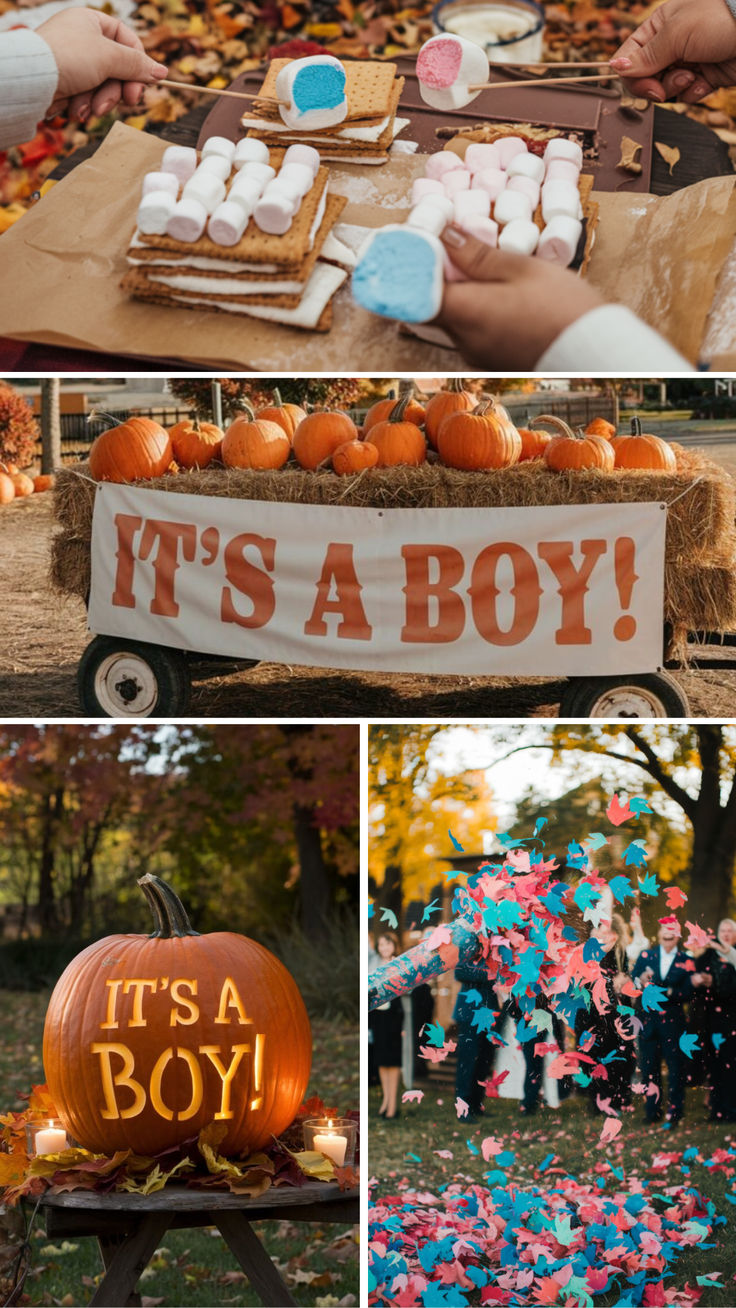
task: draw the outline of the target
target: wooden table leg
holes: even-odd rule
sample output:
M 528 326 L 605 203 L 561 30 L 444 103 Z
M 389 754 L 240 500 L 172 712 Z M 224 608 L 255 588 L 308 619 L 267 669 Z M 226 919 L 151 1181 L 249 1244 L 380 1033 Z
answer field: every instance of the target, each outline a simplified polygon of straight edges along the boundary
M 90 1308 L 126 1308 L 140 1275 L 147 1265 L 154 1251 L 169 1228 L 171 1216 L 168 1212 L 149 1213 L 131 1229 L 111 1255 L 104 1277 L 90 1301 Z
M 213 1215 L 224 1238 L 266 1308 L 281 1308 L 297 1304 L 252 1227 L 241 1211 L 225 1210 Z
M 97 1236 L 98 1241 L 105 1271 L 109 1268 L 118 1249 L 129 1237 L 130 1232 L 121 1232 L 116 1234 L 109 1233 Z M 141 1308 L 141 1296 L 135 1289 L 129 1296 L 126 1302 L 125 1308 Z

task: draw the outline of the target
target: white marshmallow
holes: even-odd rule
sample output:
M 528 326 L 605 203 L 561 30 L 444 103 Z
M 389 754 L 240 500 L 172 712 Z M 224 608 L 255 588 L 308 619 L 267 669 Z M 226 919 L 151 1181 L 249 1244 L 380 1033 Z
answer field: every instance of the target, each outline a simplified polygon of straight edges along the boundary
M 248 221 L 248 217 L 243 208 L 233 201 L 226 200 L 218 206 L 210 217 L 207 226 L 208 235 L 217 244 L 223 246 L 233 246 L 237 244 L 242 236 Z
M 531 203 L 533 212 L 539 203 L 541 190 L 539 183 L 528 177 L 522 176 L 514 176 L 509 179 L 507 189 L 511 191 L 516 191 L 527 196 Z
M 194 148 L 173 145 L 166 148 L 161 163 L 161 171 L 174 173 L 182 185 L 192 176 L 197 166 L 197 154 Z
M 462 226 L 468 216 L 474 216 L 489 218 L 490 214 L 490 198 L 485 191 L 477 189 L 457 194 L 454 198 L 454 220 Z
M 220 136 L 212 136 L 203 145 L 201 153 L 203 159 L 210 155 L 217 155 L 227 159 L 232 166 L 235 150 L 235 143 L 227 138 Z
M 245 164 L 249 162 L 269 163 L 269 148 L 264 142 L 255 138 L 245 137 L 236 143 L 233 159 L 233 164 L 236 169 L 240 169 Z
M 561 214 L 551 219 L 541 234 L 537 251 L 537 257 L 562 266 L 567 267 L 574 261 L 582 232 L 582 222 Z
M 424 197 L 431 194 L 445 194 L 444 188 L 442 182 L 436 179 L 425 177 L 416 178 L 412 184 L 411 197 L 411 201 L 412 205 L 416 204 Z
M 290 60 L 277 75 L 275 88 L 282 120 L 290 127 L 299 127 L 306 130 L 317 130 L 338 124 L 346 118 L 348 110 L 347 100 L 345 96 L 345 70 L 339 60 L 328 54 Z
M 519 153 L 513 157 L 508 166 L 507 172 L 509 177 L 526 177 L 541 185 L 545 175 L 545 166 L 543 160 L 538 156 L 527 151 L 526 153 Z
M 303 197 L 310 191 L 314 183 L 314 175 L 311 169 L 307 165 L 296 163 L 283 164 L 278 174 L 278 178 L 299 188 L 299 192 Z
M 195 176 L 201 173 L 209 173 L 219 178 L 220 180 L 225 181 L 229 178 L 231 171 L 231 164 L 224 156 L 216 154 L 210 154 L 202 159 L 196 171 Z
M 464 158 L 464 165 L 472 174 L 490 168 L 500 169 L 501 165 L 501 159 L 500 152 L 496 143 L 471 142 L 467 147 Z
M 292 207 L 292 213 L 296 213 L 299 209 L 301 205 L 302 196 L 300 192 L 288 179 L 284 180 L 278 176 L 268 183 L 263 192 L 261 198 L 268 199 L 278 196 L 284 199 L 288 199 Z
M 206 208 L 196 199 L 182 197 L 176 204 L 167 222 L 166 233 L 173 238 L 186 242 L 197 241 L 204 231 L 208 215 Z
M 225 198 L 226 189 L 223 181 L 213 173 L 198 170 L 185 184 L 182 198 L 195 200 L 204 206 L 208 214 L 212 213 Z
M 139 204 L 137 215 L 137 224 L 139 231 L 147 235 L 160 235 L 166 233 L 168 221 L 177 203 L 175 195 L 169 190 L 154 190 L 145 194 Z
M 517 191 L 512 191 L 507 188 L 496 200 L 494 206 L 493 217 L 500 227 L 515 220 L 530 220 L 532 215 L 532 207 L 531 202 L 527 196 Z
M 299 143 L 288 146 L 283 159 L 282 167 L 288 164 L 297 163 L 310 167 L 315 178 L 321 164 L 319 151 L 311 146 Z
M 544 156 L 545 165 L 556 159 L 561 159 L 574 162 L 582 169 L 583 157 L 582 147 L 577 143 L 566 138 L 558 137 L 549 141 L 545 149 Z
M 248 215 L 252 214 L 258 201 L 264 191 L 264 185 L 257 179 L 243 177 L 242 172 L 237 175 L 230 188 L 227 197 L 228 201 L 237 203 Z
M 448 222 L 452 221 L 454 214 L 454 207 L 452 202 L 448 197 L 432 196 L 427 197 L 411 210 L 406 221 L 409 226 L 428 231 L 437 236 L 443 231 Z
M 578 220 L 582 218 L 582 207 L 577 186 L 565 181 L 549 181 L 544 184 L 541 191 L 542 214 L 545 224 L 557 215 L 567 216 Z
M 506 188 L 507 180 L 506 174 L 501 169 L 489 168 L 476 172 L 472 179 L 472 189 L 482 189 L 487 193 L 492 201 L 496 200 Z
M 471 85 L 481 86 L 487 83 L 489 67 L 486 53 L 480 46 L 458 35 L 447 33 L 430 38 L 422 47 L 417 55 L 416 70 L 420 93 L 424 101 L 433 107 L 442 110 L 449 110 L 463 107 L 473 101 L 480 92 L 468 90 Z
M 144 196 L 151 192 L 158 191 L 167 191 L 176 198 L 179 190 L 179 180 L 173 172 L 149 172 L 143 177 L 142 190 L 142 195 Z
M 254 221 L 261 231 L 269 234 L 281 235 L 288 231 L 293 220 L 294 212 L 293 202 L 291 198 L 282 194 L 275 193 L 267 194 L 265 191 L 263 196 L 259 199 L 255 207 L 253 215 Z
M 459 156 L 452 152 L 443 150 L 430 155 L 425 166 L 425 176 L 432 179 L 443 180 L 445 174 L 453 170 L 464 170 L 465 166 Z
M 498 244 L 499 248 L 525 255 L 532 255 L 537 248 L 540 234 L 537 226 L 532 220 L 516 219 L 504 226 L 498 238 Z
M 259 181 L 263 187 L 276 176 L 276 169 L 268 164 L 251 161 L 245 164 L 238 172 L 236 180 L 241 178 L 254 179 Z
M 471 175 L 466 169 L 461 170 L 453 170 L 443 176 L 442 185 L 445 193 L 452 198 L 458 193 L 470 190 L 471 180 Z
M 521 137 L 507 136 L 499 138 L 495 143 L 498 147 L 502 169 L 507 170 L 512 162 L 517 156 L 528 153 L 528 148 L 526 143 Z
M 577 186 L 581 169 L 577 164 L 569 160 L 557 159 L 551 159 L 546 167 L 545 179 L 549 181 L 556 180 L 570 181 Z

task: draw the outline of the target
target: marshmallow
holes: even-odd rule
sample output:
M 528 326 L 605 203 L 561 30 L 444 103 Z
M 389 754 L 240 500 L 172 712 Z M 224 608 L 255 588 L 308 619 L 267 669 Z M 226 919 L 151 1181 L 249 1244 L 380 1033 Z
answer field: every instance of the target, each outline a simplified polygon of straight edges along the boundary
M 474 84 L 482 85 L 488 82 L 488 58 L 481 47 L 462 37 L 452 34 L 444 34 L 430 38 L 421 48 L 416 59 L 416 71 L 421 96 L 425 102 L 437 109 L 446 110 L 461 108 L 473 101 L 480 92 L 468 90 Z
M 500 227 L 512 221 L 521 219 L 530 221 L 532 214 L 532 207 L 530 199 L 525 195 L 507 188 L 496 200 L 494 206 L 493 217 Z
M 438 194 L 443 195 L 446 193 L 441 182 L 432 178 L 423 177 L 415 179 L 412 185 L 411 196 L 411 202 L 413 206 L 426 196 L 432 194 Z
M 501 168 L 507 170 L 514 159 L 519 155 L 528 153 L 528 148 L 526 142 L 521 138 L 512 136 L 500 137 L 496 143 L 499 151 Z
M 198 170 L 185 184 L 182 198 L 195 200 L 204 206 L 208 214 L 212 213 L 225 198 L 226 189 L 223 181 L 211 172 Z
M 314 174 L 308 165 L 296 163 L 283 163 L 278 175 L 279 180 L 293 184 L 301 196 L 305 196 L 311 189 L 314 183 Z
M 537 251 L 537 257 L 562 266 L 567 267 L 574 261 L 582 232 L 582 222 L 562 214 L 551 219 L 541 234 Z
M 497 246 L 499 229 L 497 224 L 490 218 L 471 213 L 466 216 L 459 224 L 465 232 L 492 248 Z M 445 280 L 449 282 L 458 282 L 468 280 L 466 276 L 452 262 L 450 257 L 446 252 L 445 267 Z
M 526 177 L 541 185 L 545 175 L 545 166 L 543 160 L 537 156 L 527 151 L 525 154 L 521 152 L 514 156 L 508 166 L 507 171 L 509 178 L 516 177 Z
M 490 214 L 490 199 L 486 192 L 478 189 L 457 194 L 454 198 L 454 220 L 462 226 L 469 216 L 475 216 L 489 218 Z
M 576 142 L 561 137 L 550 140 L 545 148 L 544 157 L 545 166 L 555 159 L 561 159 L 576 163 L 582 169 L 583 155 L 581 146 Z
M 202 147 L 201 154 L 203 159 L 211 155 L 217 155 L 226 159 L 232 165 L 235 152 L 235 143 L 230 139 L 220 136 L 212 136 L 206 141 Z
M 220 180 L 225 181 L 229 178 L 231 171 L 231 164 L 223 155 L 211 154 L 202 159 L 196 171 L 195 176 L 201 173 L 209 173 L 217 176 Z
M 379 315 L 407 322 L 423 322 L 432 320 L 440 310 L 443 293 L 444 247 L 435 235 L 408 225 L 391 224 L 374 230 L 362 247 L 352 278 L 352 293 L 359 305 Z
M 278 176 L 267 184 L 260 198 L 269 199 L 278 196 L 289 201 L 294 215 L 299 209 L 303 198 L 298 188 L 293 185 L 288 179 L 285 180 Z
M 276 176 L 276 169 L 266 163 L 262 163 L 251 161 L 245 164 L 238 172 L 236 180 L 241 178 L 254 179 L 259 181 L 262 189 L 271 180 Z
M 210 217 L 207 226 L 208 235 L 217 244 L 223 246 L 233 246 L 238 243 L 248 222 L 248 217 L 243 208 L 233 201 L 226 200 L 218 206 Z
M 516 191 L 527 196 L 532 204 L 532 211 L 539 205 L 540 196 L 540 184 L 528 177 L 522 176 L 515 176 L 509 179 L 507 189 L 510 191 Z
M 582 218 L 582 207 L 577 186 L 565 181 L 549 181 L 544 184 L 541 191 L 542 215 L 546 225 L 553 217 L 560 215 L 566 216 L 576 219 Z
M 142 192 L 143 196 L 155 191 L 168 191 L 175 199 L 178 195 L 179 187 L 179 180 L 173 172 L 150 172 L 143 177 Z
M 311 168 L 315 178 L 321 165 L 319 151 L 311 146 L 303 144 L 293 144 L 288 147 L 284 156 L 282 166 L 293 163 L 303 164 Z
M 170 190 L 154 190 L 144 194 L 139 205 L 137 215 L 137 224 L 139 232 L 149 235 L 160 235 L 165 234 L 168 222 L 175 208 L 177 202 L 176 197 Z
M 299 127 L 306 130 L 318 130 L 341 123 L 347 116 L 348 108 L 345 92 L 346 77 L 344 68 L 340 61 L 330 55 L 318 55 L 292 60 L 281 69 L 276 78 L 276 94 L 280 102 L 278 107 L 282 119 L 289 127 Z
M 445 174 L 442 180 L 442 185 L 446 194 L 451 197 L 462 191 L 466 191 L 470 189 L 471 181 L 471 175 L 466 169 L 461 170 L 453 170 Z
M 464 158 L 464 165 L 472 174 L 490 168 L 500 169 L 501 164 L 500 152 L 496 143 L 471 142 L 467 147 Z
M 174 174 L 182 185 L 192 176 L 197 166 L 197 151 L 191 147 L 177 146 L 173 145 L 166 148 L 162 159 L 161 170 L 165 172 L 170 172 Z
M 230 188 L 227 197 L 228 201 L 237 203 L 249 215 L 253 213 L 254 209 L 264 190 L 263 184 L 257 179 L 243 177 L 242 172 L 237 175 Z
M 551 159 L 547 166 L 545 176 L 547 181 L 557 180 L 568 181 L 577 186 L 581 169 L 577 164 L 571 161 L 560 159 Z
M 408 225 L 432 232 L 438 237 L 444 228 L 454 217 L 454 205 L 448 197 L 428 196 L 412 209 L 406 221 Z
M 472 189 L 483 189 L 489 196 L 491 201 L 495 201 L 506 188 L 507 182 L 506 174 L 501 169 L 489 168 L 478 172 L 472 177 Z
M 465 170 L 463 162 L 457 155 L 450 151 L 443 150 L 430 155 L 425 166 L 425 177 L 433 179 L 443 180 L 445 174 L 453 170 Z
M 269 163 L 269 148 L 263 141 L 253 138 L 245 137 L 236 143 L 233 159 L 233 166 L 238 169 L 248 162 Z
M 208 215 L 207 211 L 203 204 L 195 199 L 183 197 L 176 204 L 167 222 L 166 231 L 168 235 L 175 239 L 187 242 L 196 241 L 204 231 Z
M 533 221 L 524 219 L 516 219 L 504 226 L 498 238 L 498 244 L 499 248 L 525 255 L 532 255 L 537 247 L 540 235 L 538 227 Z
M 260 230 L 266 233 L 276 235 L 282 235 L 289 230 L 295 212 L 293 199 L 283 193 L 271 192 L 268 187 L 256 204 L 253 215 L 254 221 Z

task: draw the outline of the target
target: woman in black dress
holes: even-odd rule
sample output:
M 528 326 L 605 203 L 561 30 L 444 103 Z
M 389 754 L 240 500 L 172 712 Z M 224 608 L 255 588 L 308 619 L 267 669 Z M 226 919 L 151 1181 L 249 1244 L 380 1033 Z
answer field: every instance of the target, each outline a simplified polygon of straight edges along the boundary
M 398 1097 L 402 1059 L 402 1041 L 404 1018 L 403 999 L 395 997 L 373 1010 L 372 1024 L 374 1057 L 382 1089 L 382 1099 L 378 1114 L 388 1120 L 392 1120 L 399 1116 Z M 376 947 L 382 964 L 387 963 L 399 953 L 399 940 L 392 932 L 384 932 L 376 938 Z
M 714 948 L 715 958 L 711 965 L 713 1003 L 712 1016 L 712 1029 L 708 1036 L 714 1048 L 712 1089 L 710 1100 L 710 1119 L 725 1122 L 736 1122 L 736 923 L 727 918 L 719 924 L 717 942 Z
M 601 1014 L 592 999 L 589 1010 L 577 1013 L 576 1034 L 579 1042 L 585 1032 L 594 1036 L 594 1042 L 585 1041 L 585 1051 L 605 1067 L 606 1077 L 593 1076 L 588 1089 L 591 1111 L 601 1111 L 596 1099 L 610 1100 L 610 1108 L 617 1112 L 630 1105 L 632 1095 L 631 1084 L 636 1058 L 635 1042 L 629 1016 L 620 1012 L 619 995 L 629 971 L 627 955 L 628 932 L 624 919 L 614 912 L 610 924 L 605 922 L 591 932 L 591 937 L 598 940 L 604 951 L 599 963 L 606 982 L 607 1009 Z M 608 1063 L 603 1062 L 610 1055 L 615 1055 Z M 586 1065 L 588 1073 L 592 1065 Z

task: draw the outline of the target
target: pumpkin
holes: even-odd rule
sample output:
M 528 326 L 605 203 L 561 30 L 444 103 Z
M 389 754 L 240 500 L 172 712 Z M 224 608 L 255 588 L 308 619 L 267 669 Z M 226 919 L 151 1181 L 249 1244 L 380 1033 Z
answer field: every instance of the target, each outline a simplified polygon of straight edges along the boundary
M 445 417 L 440 426 L 437 438 L 437 446 L 441 461 L 449 467 L 466 470 L 483 470 L 510 466 L 518 462 L 521 451 L 521 437 L 512 423 L 506 410 L 490 399 L 484 401 L 473 411 L 458 411 Z
M 622 468 L 675 472 L 676 468 L 676 460 L 674 452 L 669 444 L 657 435 L 643 433 L 640 419 L 636 417 L 631 420 L 631 435 L 624 434 L 617 438 L 615 444 L 615 467 Z
M 302 1101 L 310 1074 L 311 1038 L 308 1016 L 295 982 L 280 961 L 256 942 L 229 931 L 198 935 L 171 886 L 148 873 L 138 881 L 154 913 L 153 935 L 110 935 L 90 945 L 69 964 L 52 992 L 45 1020 L 43 1058 L 49 1089 L 66 1131 L 88 1150 L 108 1155 L 127 1148 L 143 1155 L 156 1154 L 189 1138 L 213 1120 L 228 1127 L 218 1150 L 226 1155 L 252 1153 L 291 1124 Z
M 12 462 L 6 462 L 1 465 L 3 471 L 11 476 L 19 473 L 21 470 L 18 465 Z
M 326 460 L 330 459 L 339 445 L 357 439 L 357 428 L 348 415 L 339 411 L 324 411 L 318 410 L 302 419 L 294 433 L 293 444 L 294 456 L 301 467 L 308 470 L 316 470 L 318 466 Z
M 207 467 L 220 453 L 223 436 L 222 430 L 213 423 L 201 423 L 196 415 L 178 423 L 170 429 L 168 433 L 171 440 L 174 458 L 180 467 L 188 469 L 201 469 Z
M 297 405 L 283 402 L 279 390 L 275 389 L 273 393 L 273 404 L 257 410 L 256 417 L 267 421 L 274 422 L 282 428 L 291 442 L 298 425 L 307 415 L 305 410 Z
M 256 418 L 253 410 L 248 404 L 243 414 L 239 415 L 228 428 L 222 441 L 221 456 L 226 466 L 264 470 L 280 469 L 287 461 L 290 453 L 290 441 L 282 427 L 275 423 Z
M 576 433 L 567 424 L 557 417 L 549 415 L 542 415 L 536 419 L 538 424 L 546 423 L 557 428 L 559 434 L 555 436 L 545 448 L 543 457 L 547 466 L 554 471 L 577 470 L 591 468 L 608 471 L 612 470 L 614 465 L 614 452 L 610 443 L 605 437 L 587 434 L 581 430 Z
M 451 381 L 447 390 L 440 391 L 431 397 L 426 406 L 425 415 L 425 430 L 428 441 L 433 448 L 437 448 L 437 439 L 440 426 L 444 418 L 455 412 L 467 412 L 473 410 L 476 406 L 476 399 L 472 394 L 464 389 L 461 377 L 455 377 Z
M 407 393 L 401 400 L 394 404 L 388 419 L 379 422 L 373 426 L 369 433 L 371 442 L 378 451 L 377 466 L 386 467 L 403 465 L 418 466 L 426 461 L 426 443 L 424 435 L 416 424 L 407 420 L 405 414 L 412 397 Z
M 543 457 L 544 450 L 552 438 L 552 434 L 532 427 L 520 427 L 518 429 L 522 444 L 519 462 L 528 461 Z
M 149 419 L 134 417 L 101 433 L 93 442 L 89 455 L 90 473 L 95 480 L 122 483 L 161 476 L 167 471 L 173 458 L 173 450 L 169 435 L 159 424 Z
M 18 472 L 11 475 L 10 479 L 13 484 L 16 498 L 21 498 L 29 496 L 33 494 L 34 488 L 32 479 L 22 472 Z
M 348 441 L 337 447 L 332 456 L 332 467 L 334 472 L 339 475 L 350 475 L 358 473 L 377 464 L 379 455 L 378 449 L 371 442 L 357 439 L 352 441 Z
M 42 474 L 34 477 L 33 480 L 34 493 L 42 493 L 52 489 L 55 483 L 55 477 L 50 474 Z
M 364 434 L 368 434 L 372 428 L 378 423 L 388 419 L 397 401 L 393 398 L 386 398 L 378 401 L 370 407 L 364 419 L 363 428 Z M 412 395 L 406 409 L 405 414 L 406 420 L 413 423 L 417 426 L 423 426 L 425 419 L 425 408 Z
M 601 417 L 597 416 L 592 419 L 585 428 L 585 435 L 597 435 L 609 440 L 616 436 L 617 430 L 616 426 L 608 421 Z
M 0 470 L 0 505 L 5 505 L 11 502 L 15 499 L 15 487 L 10 476 Z

